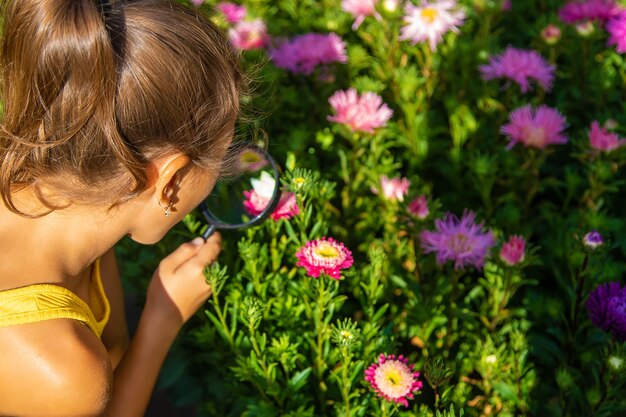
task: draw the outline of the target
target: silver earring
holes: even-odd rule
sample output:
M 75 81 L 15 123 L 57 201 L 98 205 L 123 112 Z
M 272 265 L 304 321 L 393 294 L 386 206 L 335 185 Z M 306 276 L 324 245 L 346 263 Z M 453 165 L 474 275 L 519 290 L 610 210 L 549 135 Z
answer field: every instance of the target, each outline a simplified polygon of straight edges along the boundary
M 163 207 L 163 206 L 159 200 L 158 202 L 159 206 L 164 209 L 164 214 L 166 217 L 170 215 L 172 211 L 171 210 L 172 205 L 173 207 L 173 202 L 170 200 L 169 204 L 165 207 Z

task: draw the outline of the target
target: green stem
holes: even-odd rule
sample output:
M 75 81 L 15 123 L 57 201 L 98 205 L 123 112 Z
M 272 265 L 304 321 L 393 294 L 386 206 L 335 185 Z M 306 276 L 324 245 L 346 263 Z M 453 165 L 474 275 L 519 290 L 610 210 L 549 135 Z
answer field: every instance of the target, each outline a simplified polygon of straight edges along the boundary
M 239 352 L 227 323 L 226 322 L 226 318 L 221 308 L 216 292 L 213 292 L 213 303 L 215 311 L 222 326 L 224 330 L 224 332 L 227 336 L 227 341 L 234 352 L 238 354 Z
M 580 308 L 580 304 L 585 284 L 585 270 L 587 269 L 589 258 L 588 254 L 586 254 L 580 269 L 578 271 L 576 279 L 576 291 L 575 300 L 573 304 L 572 317 L 572 338 L 575 335 L 578 325 L 579 312 Z
M 344 417 L 351 417 L 350 400 L 349 395 L 351 387 L 351 382 L 349 379 L 349 372 L 350 356 L 347 351 L 348 348 L 344 346 L 342 349 L 343 362 L 342 367 L 342 395 L 344 403 L 345 409 Z

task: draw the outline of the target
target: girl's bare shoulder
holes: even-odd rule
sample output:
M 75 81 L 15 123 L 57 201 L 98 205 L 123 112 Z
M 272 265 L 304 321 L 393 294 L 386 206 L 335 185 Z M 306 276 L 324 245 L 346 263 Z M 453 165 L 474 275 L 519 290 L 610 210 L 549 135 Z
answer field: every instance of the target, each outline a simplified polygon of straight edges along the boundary
M 100 416 L 104 414 L 111 393 L 112 369 L 106 349 L 91 330 L 76 320 L 64 319 L 54 319 L 35 323 L 0 328 L 0 410 L 0 415 L 44 417 Z

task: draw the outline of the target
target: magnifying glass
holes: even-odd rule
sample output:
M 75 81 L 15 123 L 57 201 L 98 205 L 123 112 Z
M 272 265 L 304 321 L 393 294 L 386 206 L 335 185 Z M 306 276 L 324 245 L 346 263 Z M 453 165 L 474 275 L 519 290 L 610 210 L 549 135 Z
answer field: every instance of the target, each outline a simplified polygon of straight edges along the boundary
M 239 229 L 259 224 L 272 214 L 279 202 L 281 197 L 280 184 L 280 174 L 276 163 L 266 150 L 253 144 L 235 144 L 227 154 L 225 162 L 227 168 L 209 196 L 198 207 L 209 226 L 202 236 L 206 240 L 217 230 Z

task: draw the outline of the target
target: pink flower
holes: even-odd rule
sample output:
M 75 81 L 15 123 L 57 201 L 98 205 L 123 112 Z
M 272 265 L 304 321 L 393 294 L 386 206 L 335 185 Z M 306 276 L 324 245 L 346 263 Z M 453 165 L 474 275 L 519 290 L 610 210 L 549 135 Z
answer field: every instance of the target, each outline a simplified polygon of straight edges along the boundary
M 247 11 L 245 7 L 229 2 L 220 2 L 216 7 L 225 17 L 229 23 L 237 23 L 246 17 Z
M 323 34 L 309 33 L 286 40 L 278 41 L 277 44 L 270 47 L 269 52 L 270 58 L 277 67 L 296 73 L 311 74 L 316 67 L 337 62 L 342 63 L 347 63 L 346 46 L 342 39 L 335 33 Z
M 382 191 L 383 196 L 388 200 L 393 201 L 403 201 L 404 197 L 407 193 L 410 185 L 410 181 L 406 178 L 401 178 L 397 177 L 390 179 L 384 175 L 380 177 L 380 183 Z M 378 194 L 379 190 L 375 187 L 372 187 L 371 190 L 374 194 Z
M 601 23 L 605 22 L 615 16 L 619 11 L 619 7 L 614 0 L 588 0 L 584 1 L 571 1 L 564 5 L 559 11 L 559 16 L 563 22 L 573 24 L 583 22 L 581 21 L 595 20 Z
M 249 21 L 239 21 L 234 27 L 229 29 L 228 35 L 232 44 L 237 48 L 243 50 L 249 50 L 261 48 L 266 45 L 268 36 L 265 23 L 260 19 Z
M 475 214 L 470 211 L 465 211 L 460 219 L 450 213 L 446 214 L 444 218 L 435 221 L 436 231 L 423 231 L 420 236 L 421 245 L 426 253 L 436 252 L 437 263 L 443 264 L 447 261 L 454 261 L 454 269 L 462 269 L 467 265 L 472 265 L 479 269 L 483 267 L 484 261 L 490 250 L 495 244 L 495 240 L 491 231 L 483 232 L 483 223 L 475 224 Z
M 342 243 L 338 242 L 331 238 L 323 237 L 321 239 L 310 241 L 295 254 L 298 259 L 297 266 L 301 266 L 305 268 L 309 276 L 317 278 L 323 273 L 334 279 L 340 279 L 340 271 L 350 267 L 353 263 L 352 253 Z
M 600 127 L 597 121 L 593 121 L 591 127 L 589 134 L 589 140 L 592 148 L 599 151 L 610 152 L 626 144 L 626 139 L 620 139 L 618 134 L 608 132 L 607 129 Z
M 505 243 L 504 243 L 500 251 L 500 259 L 509 266 L 513 266 L 523 261 L 525 257 L 525 241 L 523 237 L 514 235 L 509 238 L 509 240 Z
M 408 407 L 408 399 L 414 398 L 415 393 L 421 389 L 424 384 L 418 379 L 421 373 L 413 371 L 413 365 L 408 363 L 408 359 L 400 355 L 397 358 L 393 355 L 380 354 L 378 361 L 369 366 L 365 373 L 365 378 L 376 392 L 378 396 L 392 402 Z
M 549 45 L 554 45 L 560 40 L 561 36 L 561 31 L 559 27 L 552 24 L 548 24 L 541 32 L 541 36 L 545 43 Z
M 501 11 L 510 11 L 512 8 L 512 1 L 510 0 L 503 0 L 501 4 Z
M 343 10 L 351 14 L 356 18 L 354 23 L 351 28 L 356 31 L 362 23 L 367 16 L 374 16 L 380 20 L 381 16 L 377 12 L 375 8 L 376 4 L 379 0 L 342 0 L 341 6 Z
M 428 217 L 429 213 L 429 209 L 426 197 L 425 195 L 420 195 L 414 199 L 409 203 L 407 208 L 410 214 L 418 219 L 422 220 Z
M 455 0 L 442 0 L 431 2 L 425 0 L 421 0 L 421 6 L 415 6 L 409 2 L 405 7 L 406 14 L 403 21 L 408 24 L 402 28 L 399 40 L 408 40 L 413 44 L 424 41 L 428 41 L 430 48 L 434 51 L 436 47 L 443 39 L 443 35 L 450 31 L 457 33 L 459 32 L 457 27 L 464 21 L 465 14 L 462 10 L 458 8 Z
M 336 92 L 329 98 L 329 102 L 336 114 L 328 117 L 328 120 L 347 125 L 354 131 L 373 133 L 375 129 L 384 126 L 392 116 L 393 112 L 382 100 L 380 96 L 372 92 L 366 92 L 359 96 L 355 89 L 350 88 L 344 92 L 340 90 Z
M 536 51 L 519 49 L 508 46 L 502 54 L 490 57 L 489 64 L 480 66 L 480 71 L 485 80 L 489 80 L 497 78 L 505 78 L 516 82 L 520 87 L 523 94 L 530 90 L 530 80 L 533 79 L 548 93 L 551 89 L 555 73 L 555 67 L 551 65 Z
M 614 18 L 609 21 L 606 26 L 606 29 L 609 34 L 608 45 L 615 45 L 618 53 L 626 53 L 626 11 L 623 11 Z
M 259 215 L 269 204 L 276 186 L 274 178 L 264 170 L 259 179 L 252 179 L 251 181 L 253 188 L 251 191 L 244 191 L 244 195 L 246 199 L 243 203 L 244 207 L 249 214 L 253 216 Z M 289 219 L 300 213 L 297 204 L 296 197 L 294 193 L 283 192 L 277 206 L 270 217 L 276 221 L 282 218 Z
M 194 6 L 199 7 L 203 5 L 205 1 L 206 0 L 191 0 L 191 2 Z
M 529 104 L 511 112 L 509 116 L 510 123 L 501 127 L 500 132 L 510 139 L 506 149 L 510 149 L 518 143 L 521 143 L 527 147 L 532 147 L 542 149 L 551 144 L 565 144 L 568 140 L 563 131 L 567 126 L 565 117 L 557 110 L 544 105 L 540 106 L 534 111 Z

